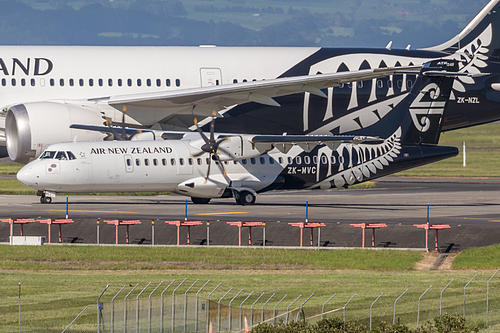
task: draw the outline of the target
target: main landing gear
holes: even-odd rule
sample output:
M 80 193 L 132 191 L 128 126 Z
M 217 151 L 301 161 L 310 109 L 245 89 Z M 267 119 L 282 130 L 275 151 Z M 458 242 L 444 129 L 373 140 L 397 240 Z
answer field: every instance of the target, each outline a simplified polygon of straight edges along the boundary
M 203 198 L 195 197 L 191 197 L 191 201 L 195 204 L 208 204 L 210 202 L 211 198 Z
M 47 191 L 39 191 L 38 190 L 37 195 L 40 196 L 40 202 L 43 204 L 49 204 L 52 202 L 52 198 L 55 198 L 56 194 L 55 192 Z
M 256 197 L 252 192 L 244 190 L 240 191 L 241 192 L 234 191 L 234 195 L 236 203 L 240 205 L 252 205 L 255 203 Z

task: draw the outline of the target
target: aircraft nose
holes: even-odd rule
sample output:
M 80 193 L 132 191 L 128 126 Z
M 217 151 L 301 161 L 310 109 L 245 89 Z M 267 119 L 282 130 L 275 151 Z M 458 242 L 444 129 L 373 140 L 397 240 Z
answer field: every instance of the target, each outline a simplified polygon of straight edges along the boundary
M 37 180 L 38 178 L 36 173 L 34 170 L 33 166 L 31 164 L 27 164 L 29 165 L 26 165 L 18 171 L 17 176 L 18 181 L 22 183 L 24 185 L 28 187 L 32 187 L 37 185 Z

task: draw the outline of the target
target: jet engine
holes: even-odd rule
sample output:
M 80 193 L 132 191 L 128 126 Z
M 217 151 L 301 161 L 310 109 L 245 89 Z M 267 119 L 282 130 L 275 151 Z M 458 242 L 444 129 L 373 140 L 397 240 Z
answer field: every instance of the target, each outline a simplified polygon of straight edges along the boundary
M 37 102 L 33 103 L 20 104 L 10 107 L 7 112 L 5 125 L 6 135 L 6 143 L 9 156 L 13 161 L 20 163 L 27 163 L 32 159 L 37 157 L 48 145 L 59 142 L 66 142 L 74 140 L 85 141 L 101 140 L 106 136 L 100 132 L 75 129 L 71 129 L 69 125 L 74 124 L 103 125 L 104 121 L 100 111 L 95 108 L 82 105 L 67 104 L 62 102 Z

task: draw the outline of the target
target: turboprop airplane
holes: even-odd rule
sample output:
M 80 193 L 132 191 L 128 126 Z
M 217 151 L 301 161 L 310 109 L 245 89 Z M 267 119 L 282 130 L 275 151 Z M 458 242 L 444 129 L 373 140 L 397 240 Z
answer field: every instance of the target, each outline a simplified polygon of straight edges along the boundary
M 234 197 L 237 203 L 243 205 L 254 204 L 257 193 L 278 189 L 291 189 L 344 187 L 457 155 L 457 147 L 437 146 L 445 107 L 450 95 L 454 78 L 459 75 L 470 77 L 458 71 L 458 62 L 453 60 L 435 60 L 423 66 L 410 93 L 381 120 L 369 127 L 351 132 L 345 135 L 259 135 L 216 133 L 214 129 L 215 113 L 212 119 L 209 138 L 194 122 L 199 133 L 187 133 L 175 139 L 59 143 L 49 146 L 39 158 L 29 163 L 18 172 L 17 177 L 21 183 L 38 191 L 42 203 L 50 203 L 57 192 L 101 192 L 168 191 L 191 197 L 194 203 L 207 203 L 213 198 Z
M 0 46 L 0 146 L 6 145 L 11 160 L 23 163 L 35 158 L 49 145 L 56 142 L 100 140 L 121 137 L 115 130 L 104 128 L 109 125 L 160 131 L 194 131 L 193 118 L 198 117 L 200 126 L 206 130 L 213 110 L 217 110 L 217 127 L 219 132 L 244 134 L 335 135 L 365 129 L 384 119 L 392 109 L 406 98 L 415 82 L 416 74 L 392 69 L 419 66 L 430 60 L 442 58 L 459 61 L 459 72 L 486 75 L 481 77 L 459 76 L 454 81 L 447 114 L 443 121 L 442 131 L 499 120 L 500 84 L 500 0 L 491 0 L 463 31 L 446 43 L 422 50 L 384 48 L 380 49 L 356 48 L 294 48 L 254 47 L 90 47 Z M 375 72 L 387 68 L 384 75 Z M 103 127 L 102 131 L 90 130 Z

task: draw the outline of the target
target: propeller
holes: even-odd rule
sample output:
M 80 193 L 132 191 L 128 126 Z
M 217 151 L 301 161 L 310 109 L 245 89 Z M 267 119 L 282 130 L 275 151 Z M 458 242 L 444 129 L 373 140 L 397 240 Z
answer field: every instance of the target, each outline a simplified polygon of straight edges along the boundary
M 219 137 L 216 141 L 214 132 L 215 127 L 214 124 L 216 117 L 216 111 L 214 110 L 212 114 L 212 120 L 210 124 L 210 135 L 208 138 L 198 125 L 198 122 L 196 118 L 193 120 L 197 130 L 205 143 L 200 148 L 202 151 L 196 154 L 192 154 L 193 157 L 197 157 L 207 153 L 209 154 L 207 175 L 205 179 L 205 184 L 208 180 L 210 175 L 211 165 L 212 160 L 215 160 L 217 162 L 223 173 L 224 178 L 226 178 L 227 174 L 223 164 L 218 154 L 219 148 L 221 151 L 225 151 L 218 146 L 225 140 L 229 140 L 229 137 L 225 136 L 223 137 Z

